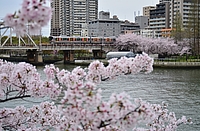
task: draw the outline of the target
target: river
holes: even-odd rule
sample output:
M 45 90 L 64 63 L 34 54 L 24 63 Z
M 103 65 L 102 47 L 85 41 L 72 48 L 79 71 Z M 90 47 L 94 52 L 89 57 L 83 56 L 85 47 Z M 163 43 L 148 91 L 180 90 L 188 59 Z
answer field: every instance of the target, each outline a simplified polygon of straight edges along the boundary
M 118 93 L 124 91 L 126 92 L 134 98 L 140 98 L 153 104 L 160 104 L 164 101 L 168 103 L 168 107 L 169 111 L 174 112 L 177 117 L 185 116 L 192 119 L 193 123 L 192 125 L 181 125 L 178 129 L 178 131 L 200 131 L 200 69 L 172 69 L 158 68 L 154 68 L 154 71 L 149 74 L 139 74 L 135 75 L 121 76 L 109 81 L 102 82 L 98 87 L 102 87 L 104 97 L 106 98 L 114 92 Z M 73 69 L 73 65 L 64 65 L 56 65 L 60 68 L 69 69 L 69 70 Z
M 192 117 L 193 124 L 189 125 L 181 125 L 178 129 L 178 131 L 200 131 L 200 69 L 174 69 L 154 68 L 154 71 L 149 74 L 139 74 L 135 75 L 121 76 L 109 81 L 102 82 L 98 87 L 102 88 L 105 100 L 110 94 L 114 92 L 118 93 L 124 91 L 126 92 L 134 98 L 140 98 L 153 104 L 160 104 L 164 101 L 168 103 L 168 107 L 169 111 L 174 112 L 177 117 L 185 116 L 189 118 Z M 71 65 L 57 64 L 56 66 L 61 69 L 65 69 L 72 70 L 76 65 Z M 38 71 L 42 73 L 43 67 L 39 66 L 41 67 L 37 67 Z M 16 104 L 29 104 L 25 103 L 17 101 Z

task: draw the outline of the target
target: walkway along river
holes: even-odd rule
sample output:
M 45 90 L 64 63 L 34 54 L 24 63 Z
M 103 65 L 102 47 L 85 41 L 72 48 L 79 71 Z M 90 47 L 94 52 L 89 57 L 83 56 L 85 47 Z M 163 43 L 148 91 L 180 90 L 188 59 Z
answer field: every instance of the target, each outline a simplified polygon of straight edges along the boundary
M 181 125 L 178 129 L 178 131 L 200 131 L 200 69 L 190 68 L 185 69 L 181 68 L 182 69 L 176 69 L 154 68 L 153 72 L 149 74 L 139 74 L 135 75 L 121 76 L 117 78 L 110 81 L 105 81 L 101 83 L 98 87 L 102 88 L 103 94 L 104 99 L 106 99 L 114 92 L 118 93 L 124 91 L 131 95 L 133 99 L 134 98 L 141 98 L 153 104 L 159 104 L 163 101 L 167 102 L 169 106 L 168 107 L 169 111 L 177 113 L 176 114 L 178 118 L 184 115 L 188 117 L 188 118 L 192 117 L 193 125 Z M 3 107 L 12 107 L 18 105 L 23 104 L 27 106 L 30 106 L 29 102 L 19 100 L 10 102 L 5 105 L 6 103 L 0 104 L 0 108 Z M 76 65 L 71 65 L 57 64 L 56 66 L 61 69 L 65 69 L 72 70 Z M 44 66 L 38 66 L 37 68 L 39 72 L 42 72 Z

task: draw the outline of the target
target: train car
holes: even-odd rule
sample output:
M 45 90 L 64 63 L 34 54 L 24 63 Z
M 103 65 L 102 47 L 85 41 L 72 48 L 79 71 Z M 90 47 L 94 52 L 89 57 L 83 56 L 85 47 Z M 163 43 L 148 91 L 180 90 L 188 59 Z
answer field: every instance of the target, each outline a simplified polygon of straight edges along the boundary
M 100 44 L 104 43 L 104 44 L 108 43 L 112 43 L 116 41 L 116 38 L 114 37 L 76 37 L 60 36 L 52 36 L 50 37 L 49 37 L 53 43 L 58 44 L 62 44 L 71 43 L 76 44 L 77 42 L 77 44 L 81 43 L 96 44 Z

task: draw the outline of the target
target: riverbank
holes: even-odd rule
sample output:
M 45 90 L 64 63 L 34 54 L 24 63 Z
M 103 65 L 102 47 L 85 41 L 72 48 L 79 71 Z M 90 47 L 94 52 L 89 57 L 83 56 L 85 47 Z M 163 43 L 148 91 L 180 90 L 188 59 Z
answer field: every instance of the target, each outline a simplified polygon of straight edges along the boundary
M 10 57 L 0 57 L 0 59 L 1 59 L 11 62 L 25 62 L 30 63 L 34 65 L 38 66 L 46 64 L 52 64 L 56 62 L 62 61 L 62 59 L 54 56 L 43 56 L 43 62 L 30 62 L 27 60 L 27 56 L 14 56 Z
M 200 68 L 200 62 L 176 62 L 160 61 L 154 61 L 153 67 L 156 68 Z M 58 63 L 56 64 L 60 63 L 64 63 L 62 59 L 58 58 L 57 59 L 52 57 L 46 57 L 42 60 L 44 60 L 43 63 L 32 63 L 30 64 L 37 65 L 51 64 Z M 0 57 L 0 59 L 2 59 L 12 62 L 25 62 L 29 63 L 31 62 L 27 62 L 27 58 L 25 57 L 3 57 L 5 58 Z M 83 66 L 81 65 L 86 66 L 87 66 L 92 62 L 96 60 L 75 60 L 73 64 Z M 104 63 L 104 65 L 108 65 L 108 61 L 105 59 L 97 59 L 100 61 Z
M 155 69 L 157 67 L 159 67 L 162 68 L 160 67 L 165 68 L 200 68 L 200 62 L 170 62 L 158 61 L 154 61 L 153 67 L 154 65 Z
M 161 68 L 193 68 L 191 67 L 196 68 L 200 68 L 200 62 L 170 62 L 158 61 L 154 61 L 153 67 L 156 68 L 160 67 Z M 86 65 L 86 66 L 90 64 L 90 63 L 94 61 L 95 60 L 75 60 L 74 64 L 79 65 Z M 98 60 L 104 63 L 104 65 L 107 65 L 108 63 L 108 61 L 104 59 L 100 59 L 102 60 Z

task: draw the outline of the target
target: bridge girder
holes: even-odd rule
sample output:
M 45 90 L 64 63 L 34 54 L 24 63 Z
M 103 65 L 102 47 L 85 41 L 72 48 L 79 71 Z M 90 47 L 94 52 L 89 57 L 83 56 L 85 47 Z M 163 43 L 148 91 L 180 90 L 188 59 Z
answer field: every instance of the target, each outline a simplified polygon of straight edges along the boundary
M 12 27 L 6 26 L 2 23 L 0 25 L 0 49 L 13 49 L 22 48 L 26 49 L 28 44 L 30 46 L 32 47 L 28 47 L 30 50 L 31 49 L 38 49 L 40 48 L 38 46 L 27 32 L 25 35 L 28 39 L 31 42 L 27 43 L 22 36 L 18 36 L 18 43 L 13 43 L 12 37 L 17 35 L 14 32 Z M 4 40 L 1 39 L 5 36 L 6 36 L 8 37 Z

